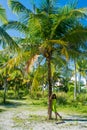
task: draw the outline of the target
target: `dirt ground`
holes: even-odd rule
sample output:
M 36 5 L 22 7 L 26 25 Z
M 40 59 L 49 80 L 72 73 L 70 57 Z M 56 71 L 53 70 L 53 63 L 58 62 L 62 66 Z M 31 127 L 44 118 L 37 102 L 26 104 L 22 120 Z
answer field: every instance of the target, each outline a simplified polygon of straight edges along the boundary
M 60 112 L 61 116 L 62 114 L 63 119 L 62 121 L 58 120 L 56 121 L 53 117 L 53 120 L 49 121 L 47 118 L 47 110 L 43 110 L 39 109 L 40 110 L 35 110 L 35 111 L 27 107 L 26 109 L 26 105 L 20 106 L 19 107 L 13 106 L 15 107 L 11 106 L 4 106 L 4 107 L 0 105 L 0 109 L 4 108 L 4 111 L 0 112 L 0 130 L 87 130 L 87 118 L 84 117 L 79 115 L 73 114 L 75 115 L 70 115 L 66 114 L 66 115 Z

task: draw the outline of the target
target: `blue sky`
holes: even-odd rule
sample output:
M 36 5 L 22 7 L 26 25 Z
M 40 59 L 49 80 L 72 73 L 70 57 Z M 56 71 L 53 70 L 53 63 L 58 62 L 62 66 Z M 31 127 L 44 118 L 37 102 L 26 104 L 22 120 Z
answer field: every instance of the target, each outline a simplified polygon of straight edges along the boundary
M 17 19 L 16 15 L 14 15 L 10 9 L 9 7 L 8 9 L 7 1 L 9 0 L 0 0 L 0 5 L 1 5 L 6 9 L 7 15 L 9 20 L 16 20 Z M 28 8 L 32 8 L 31 7 L 30 3 L 33 1 L 36 1 L 37 3 L 41 0 L 18 0 L 21 2 Z M 77 6 L 78 8 L 87 7 L 87 0 L 78 0 L 78 5 Z M 59 5 L 61 6 L 67 3 L 67 2 L 74 1 L 72 0 L 59 0 Z M 42 0 L 42 1 L 43 1 L 44 0 Z
M 8 2 L 7 2 L 8 0 L 0 0 L 0 5 L 2 5 L 6 9 L 7 18 L 8 18 L 8 20 L 17 20 L 17 16 L 14 14 L 12 12 L 11 9 L 8 7 L 8 4 L 7 4 Z M 32 1 L 36 1 L 37 4 L 39 3 L 39 1 L 41 1 L 41 0 L 18 0 L 24 4 L 27 8 L 32 8 L 32 7 L 30 3 L 32 3 Z M 77 6 L 78 8 L 87 7 L 87 0 L 78 0 L 78 5 Z M 65 5 L 67 2 L 74 1 L 74 0 L 59 0 L 59 6 Z M 11 36 L 15 36 L 18 35 L 15 31 L 12 31 L 11 30 L 7 32 L 11 34 Z M 87 25 L 87 20 L 83 21 Z M 22 35 L 22 34 L 19 34 L 19 35 Z M 42 0 L 43 1 L 43 0 Z

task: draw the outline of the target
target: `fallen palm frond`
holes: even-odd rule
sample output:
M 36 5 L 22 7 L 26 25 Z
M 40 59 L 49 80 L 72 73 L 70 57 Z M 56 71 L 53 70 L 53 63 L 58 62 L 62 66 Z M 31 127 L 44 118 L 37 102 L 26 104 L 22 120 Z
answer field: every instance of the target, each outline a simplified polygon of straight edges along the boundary
M 32 67 L 39 56 L 40 55 L 35 54 L 37 55 L 32 56 L 27 62 L 26 66 L 25 67 L 26 72 L 30 72 L 31 67 Z

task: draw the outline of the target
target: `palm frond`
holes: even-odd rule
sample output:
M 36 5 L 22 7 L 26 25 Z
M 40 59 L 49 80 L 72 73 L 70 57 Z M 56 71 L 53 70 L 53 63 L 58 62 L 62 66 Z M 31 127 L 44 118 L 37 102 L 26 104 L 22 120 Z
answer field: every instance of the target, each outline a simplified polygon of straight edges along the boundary
M 60 66 L 57 68 L 62 67 L 66 64 L 66 62 L 65 58 L 60 55 L 60 54 L 56 52 L 56 53 L 53 54 L 53 57 L 52 62 L 55 64 L 57 64 L 57 66 Z M 56 57 L 57 57 L 57 58 L 56 59 Z
M 80 48 L 86 47 L 85 44 L 85 43 L 87 40 L 87 28 L 81 27 L 77 27 L 73 29 L 68 32 L 63 39 L 64 40 L 68 42 L 70 44 L 71 48 L 72 48 L 74 44 L 74 47 L 78 46 L 76 47 L 82 47 Z
M 7 23 L 6 13 L 4 8 L 2 8 L 1 4 L 0 6 L 0 21 L 4 23 Z
M 13 57 L 7 60 L 9 61 L 6 61 L 2 67 L 1 68 L 1 69 L 6 70 L 7 69 L 9 73 L 14 67 L 15 69 L 15 66 L 19 66 L 17 65 L 21 64 L 21 62 L 25 60 L 26 62 L 26 57 L 30 54 L 28 52 L 26 53 L 19 53 L 17 56 L 17 54 L 13 56 L 11 56 Z M 2 53 L 1 51 L 1 54 L 3 54 L 5 50 L 5 48 Z
M 69 59 L 69 57 L 67 49 L 64 47 L 63 47 L 61 51 L 61 54 L 65 56 L 68 61 Z
M 0 27 L 0 39 L 5 42 L 5 44 L 9 45 L 10 48 L 14 50 L 18 50 L 19 47 L 18 46 L 13 39 L 9 36 L 7 32 L 6 33 L 4 29 Z
M 60 6 L 58 9 L 58 14 L 66 14 L 70 12 L 71 10 L 76 9 L 78 2 L 78 0 L 73 0 L 75 1 L 70 1 L 65 5 L 61 8 Z
M 78 59 L 79 56 L 83 55 L 82 51 L 75 49 L 72 48 L 68 49 L 67 47 L 68 52 L 67 50 L 69 58 L 74 59 L 77 57 Z
M 28 22 L 30 15 L 32 12 L 30 9 L 28 9 L 22 4 L 17 0 L 8 0 L 8 4 L 11 8 L 13 12 L 19 15 L 21 17 L 19 19 L 23 21 L 24 23 Z
M 40 55 L 35 54 L 37 55 L 34 55 L 28 60 L 26 65 L 25 68 L 26 72 L 30 72 L 31 67 L 32 67 L 39 56 Z
M 40 7 L 39 11 L 49 13 L 49 14 L 53 13 L 57 13 L 57 9 L 59 5 L 59 1 L 57 0 L 43 0 L 42 2 L 41 0 Z
M 79 9 L 70 10 L 68 11 L 67 9 L 67 13 L 65 12 L 63 12 L 61 16 L 61 14 L 56 15 L 52 14 L 53 15 L 49 16 L 53 18 L 54 16 L 55 21 L 53 25 L 50 37 L 51 40 L 54 35 L 58 27 L 60 27 L 60 25 L 65 24 L 67 28 L 67 29 L 72 25 L 73 26 L 77 20 L 77 19 L 80 20 L 78 19 L 87 17 L 87 8 L 81 8 Z
M 87 8 L 82 8 L 78 9 L 72 10 L 73 11 L 69 14 L 73 17 L 74 16 L 78 18 L 82 18 L 87 17 Z
M 15 68 L 18 68 L 16 67 L 23 63 L 24 60 L 24 67 L 25 65 L 24 70 L 26 72 L 30 72 L 31 69 L 37 59 L 39 55 L 37 55 L 37 54 L 32 56 L 32 53 L 28 51 L 24 52 L 22 50 L 22 54 L 21 52 L 15 55 L 7 61 L 5 61 L 1 68 L 3 71 L 7 69 L 9 73 L 10 72 Z M 2 55 L 2 52 L 1 53 Z
M 4 30 L 10 29 L 14 29 L 23 33 L 28 33 L 29 30 L 26 25 L 23 24 L 17 21 L 11 21 L 1 26 Z
M 31 31 L 31 33 L 30 31 L 31 35 L 36 33 L 37 32 L 39 32 L 40 33 L 42 28 L 41 25 L 40 20 L 36 17 L 34 15 L 34 17 L 30 19 L 28 24 Z M 35 36 L 36 35 L 34 35 L 34 36 Z
M 60 39 L 61 40 L 48 40 L 49 43 L 58 44 L 65 46 L 67 45 L 67 42 Z

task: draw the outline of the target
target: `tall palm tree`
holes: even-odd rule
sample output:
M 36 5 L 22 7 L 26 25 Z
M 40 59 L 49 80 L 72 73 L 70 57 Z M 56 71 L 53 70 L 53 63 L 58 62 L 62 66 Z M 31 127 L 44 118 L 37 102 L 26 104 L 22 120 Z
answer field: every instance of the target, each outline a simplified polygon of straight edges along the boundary
M 79 82 L 82 82 L 81 81 L 81 76 L 83 76 L 85 78 L 86 82 L 86 88 L 87 86 L 87 61 L 86 54 L 83 59 L 83 56 L 79 56 L 81 57 L 77 60 L 78 71 L 80 76 L 78 77 L 80 78 Z M 78 91 L 80 94 L 81 86 L 80 88 L 80 83 L 79 83 L 79 87 Z
M 85 46 L 85 44 L 84 44 L 87 39 L 86 33 L 87 35 L 87 29 L 80 24 L 79 23 L 79 19 L 84 18 L 87 14 L 87 8 L 76 9 L 76 4 L 75 2 L 69 5 L 65 5 L 65 6 L 60 8 L 56 7 L 56 2 L 57 4 L 58 0 L 52 1 L 54 0 L 44 0 L 42 3 L 42 0 L 38 9 L 35 4 L 34 2 L 33 7 L 33 9 L 32 10 L 28 9 L 18 1 L 13 0 L 9 0 L 9 5 L 13 11 L 14 12 L 18 14 L 20 16 L 22 16 L 22 20 L 18 22 L 10 22 L 4 26 L 5 29 L 12 28 L 17 29 L 22 32 L 25 33 L 25 39 L 21 40 L 22 44 L 27 45 L 28 43 L 30 48 L 29 48 L 26 50 L 32 52 L 33 49 L 33 53 L 30 53 L 31 56 L 29 56 L 35 58 L 35 55 L 43 55 L 46 59 L 48 67 L 48 81 L 49 87 L 48 100 L 49 104 L 48 107 L 48 111 L 49 119 L 51 119 L 52 112 L 51 105 L 50 97 L 52 93 L 52 89 L 51 72 L 51 61 L 54 57 L 54 52 L 57 52 L 56 55 L 59 56 L 61 55 L 63 58 L 67 57 L 67 59 L 71 57 L 70 56 L 69 54 L 73 54 L 73 52 L 77 51 L 81 48 Z M 29 67 L 31 59 L 28 61 L 27 68 Z

